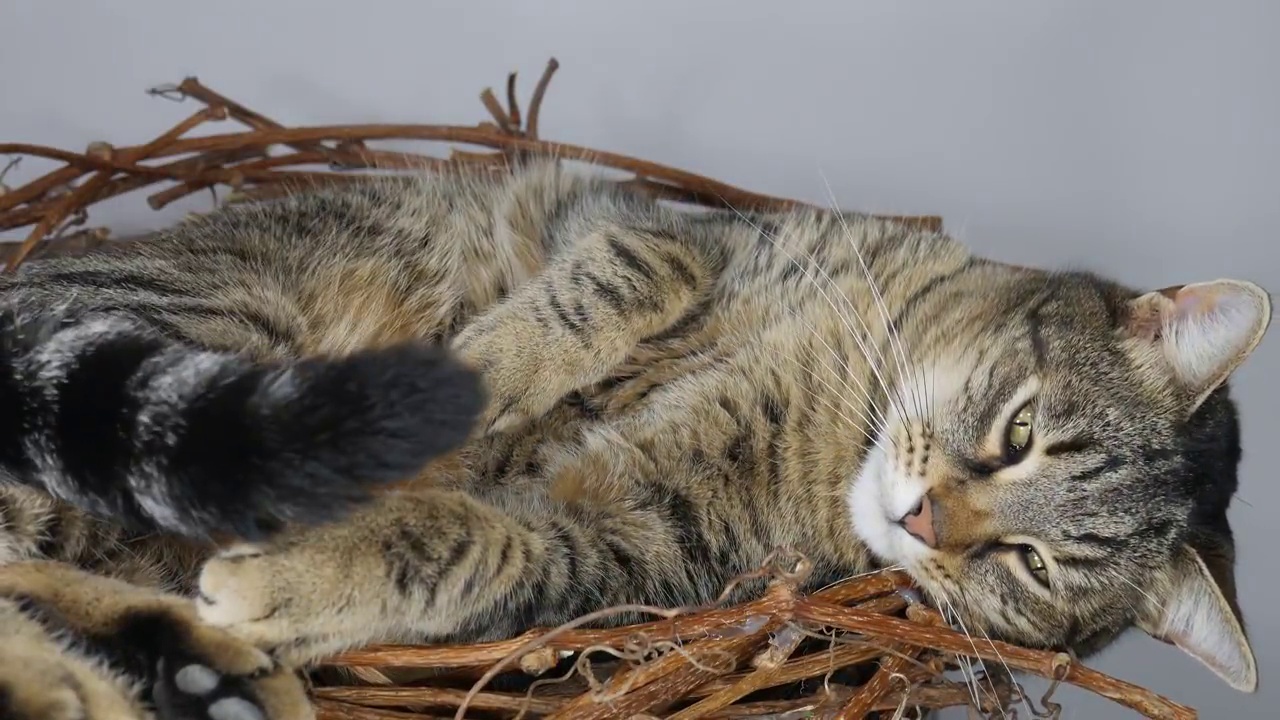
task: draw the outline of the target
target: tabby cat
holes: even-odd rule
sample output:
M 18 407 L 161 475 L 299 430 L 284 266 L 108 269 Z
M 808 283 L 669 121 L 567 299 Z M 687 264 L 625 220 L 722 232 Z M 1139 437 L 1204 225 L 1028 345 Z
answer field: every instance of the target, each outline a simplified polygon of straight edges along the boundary
M 1253 691 L 1257 673 L 1235 597 L 1233 541 L 1227 518 L 1241 448 L 1226 380 L 1259 343 L 1270 322 L 1270 296 L 1251 282 L 1218 280 L 1141 293 L 1088 273 L 1038 271 L 979 258 L 945 235 L 856 215 L 803 209 L 771 215 L 682 210 L 549 162 L 530 163 L 508 176 L 460 173 L 391 179 L 219 210 L 131 246 L 29 264 L 0 282 L 4 306 L 0 463 L 10 479 L 2 497 L 0 634 L 28 639 L 0 647 L 0 705 L 23 717 L 116 717 L 85 686 L 116 688 L 115 705 L 225 720 L 306 715 L 286 669 L 372 641 L 493 640 L 621 602 L 676 605 L 707 601 L 779 547 L 806 554 L 815 585 L 884 565 L 900 565 L 971 633 L 1090 655 L 1133 626 L 1186 650 L 1237 689 Z M 141 585 L 194 594 L 195 607 Z

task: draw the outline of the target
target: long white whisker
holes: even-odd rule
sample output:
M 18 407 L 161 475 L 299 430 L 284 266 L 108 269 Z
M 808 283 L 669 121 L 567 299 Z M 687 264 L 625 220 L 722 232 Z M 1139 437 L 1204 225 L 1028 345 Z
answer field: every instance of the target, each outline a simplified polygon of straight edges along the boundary
M 810 332 L 828 351 L 844 372 L 840 378 L 842 383 L 852 393 L 853 389 L 844 378 L 851 378 L 863 395 L 859 398 L 864 400 L 870 411 L 871 416 L 876 422 L 867 422 L 879 431 L 887 427 L 888 423 L 887 417 L 877 406 L 870 392 L 862 383 L 857 374 L 852 371 L 848 364 L 838 352 L 829 344 L 818 330 L 802 316 L 794 313 L 792 317 L 805 325 Z
M 878 362 L 870 354 L 858 330 L 854 328 L 849 320 L 849 314 L 839 308 L 823 286 L 814 277 L 809 269 L 810 265 L 820 273 L 828 286 L 835 290 L 863 329 L 863 334 L 870 336 L 869 330 L 849 298 L 839 291 L 839 287 L 831 277 L 811 253 L 801 251 L 809 262 L 805 264 L 800 263 L 781 242 L 749 218 L 735 209 L 740 218 L 749 224 L 778 250 L 787 256 L 788 260 L 801 270 L 806 280 L 813 284 L 844 325 L 846 330 L 855 342 L 884 390 L 890 402 L 894 401 L 890 389 L 879 370 L 883 357 Z
M 857 427 L 858 423 L 846 415 L 829 400 L 822 396 L 815 394 L 814 397 L 852 426 Z M 877 442 L 879 441 L 870 435 L 864 432 L 863 434 L 867 437 L 870 442 L 874 443 L 887 453 L 889 451 Z
M 900 384 L 907 386 L 917 418 L 922 418 L 920 400 L 914 377 L 907 377 L 912 365 L 908 359 L 901 340 L 888 315 L 887 308 L 876 282 L 864 260 L 851 231 L 837 206 L 833 212 L 841 227 L 843 236 L 855 254 L 875 300 L 875 306 L 885 332 L 886 340 L 900 379 Z M 895 386 L 903 406 L 907 403 L 901 397 L 901 387 Z M 883 359 L 877 344 L 877 353 Z
M 882 294 L 841 212 L 828 179 L 821 169 L 819 171 L 824 183 L 836 217 L 844 230 L 845 238 L 859 262 L 873 295 L 890 348 L 896 355 L 900 377 L 907 382 L 906 370 L 912 366 L 898 333 L 892 326 L 892 321 Z M 918 394 L 914 376 L 910 378 L 912 395 L 916 398 L 917 417 L 923 419 L 920 413 Z
M 945 592 L 940 589 L 938 591 L 943 601 L 949 607 L 954 618 L 973 648 L 975 656 L 978 655 L 978 650 L 972 634 L 968 630 L 959 613 L 949 599 Z M 981 705 L 976 693 L 980 688 L 974 675 L 974 693 L 973 698 L 976 704 Z M 988 681 L 991 687 L 992 697 L 998 697 L 998 692 L 993 681 L 988 674 Z M 1001 711 L 1002 717 L 1007 717 L 1002 707 Z M 1002 665 L 1004 662 L 1003 657 L 1001 659 Z M 970 672 L 972 672 L 972 667 L 970 664 Z M 988 642 L 990 645 L 990 640 L 988 637 Z M 1027 711 L 1030 712 L 1029 706 Z
M 958 654 L 954 655 L 961 673 L 965 679 L 965 683 L 970 692 L 970 697 L 975 706 L 980 707 L 979 689 L 972 662 L 968 657 Z M 958 614 L 948 599 L 943 594 L 942 599 L 946 606 L 945 615 L 954 626 Z
M 882 449 L 887 449 L 881 444 L 876 436 L 878 432 L 876 424 L 849 399 L 822 377 L 815 375 L 814 378 L 830 391 L 835 396 L 841 400 L 845 406 L 859 418 L 863 423 L 869 427 L 869 431 L 865 431 L 862 433 L 867 439 L 875 444 Z M 823 396 L 813 393 L 815 397 L 822 398 Z
M 754 229 L 777 249 L 784 254 L 791 263 L 801 270 L 805 279 L 812 283 L 824 299 L 840 319 L 866 359 L 874 375 L 884 390 L 887 399 L 891 404 L 895 404 L 900 414 L 906 416 L 906 409 L 900 401 L 894 397 L 894 388 L 887 383 L 879 369 L 882 362 L 878 362 L 871 355 L 858 332 L 849 321 L 849 315 L 841 310 L 831 298 L 822 285 L 818 283 L 809 270 L 810 265 L 818 270 L 832 288 L 838 288 L 833 279 L 809 252 L 804 253 L 809 263 L 801 263 L 781 242 L 736 208 L 726 203 L 729 208 L 741 219 Z M 871 333 L 850 300 L 842 293 L 838 293 L 848 307 L 853 311 L 853 315 L 863 327 L 865 333 L 870 339 Z M 883 361 L 882 354 L 879 359 Z
M 984 629 L 980 627 L 979 629 L 990 646 L 997 656 L 998 660 L 1012 679 L 1013 673 L 1011 669 Z M 1029 714 L 1034 717 L 1034 715 L 1024 695 L 1022 699 L 1024 704 Z M 992 683 L 993 695 L 995 692 L 994 682 Z M 1002 717 L 1004 714 L 1003 707 L 1001 709 Z
M 1142 595 L 1156 607 L 1163 611 L 1164 609 L 1163 603 L 1159 601 L 1149 592 L 1140 587 L 1126 577 L 1120 571 L 1107 572 L 1107 576 L 1116 577 L 1127 584 Z
M 852 402 L 824 379 L 815 375 L 815 379 L 822 383 L 850 410 L 859 416 L 863 424 L 870 426 L 873 432 L 861 430 L 861 425 L 845 414 L 824 396 L 810 390 L 810 394 L 817 400 L 822 402 L 830 409 L 852 426 L 860 429 L 863 436 L 869 441 L 885 452 L 889 451 L 881 442 L 874 430 L 876 425 L 858 410 Z M 788 356 L 798 366 L 803 369 L 798 359 Z
M 894 565 L 883 567 L 878 569 L 852 575 L 838 579 L 812 592 L 820 592 L 843 582 L 869 576 L 878 574 L 884 572 L 903 571 L 905 568 L 901 565 Z

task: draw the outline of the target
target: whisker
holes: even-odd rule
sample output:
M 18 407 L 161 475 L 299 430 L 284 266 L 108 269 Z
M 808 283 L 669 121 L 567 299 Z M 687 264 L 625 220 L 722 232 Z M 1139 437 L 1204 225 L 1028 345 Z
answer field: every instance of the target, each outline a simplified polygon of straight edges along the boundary
M 1149 592 L 1141 588 L 1122 573 L 1117 571 L 1109 571 L 1105 574 L 1119 579 L 1144 596 L 1146 599 L 1163 612 L 1165 606 L 1159 601 Z
M 846 362 L 823 337 L 814 326 L 797 313 L 794 318 L 805 325 L 811 333 L 830 353 L 833 359 L 840 365 L 840 369 L 844 371 L 840 378 L 842 383 L 851 393 L 854 389 L 849 386 L 846 377 L 851 378 L 862 393 L 861 399 L 865 401 L 876 421 L 875 423 L 868 422 L 879 430 L 887 428 L 888 424 L 887 416 L 878 408 L 872 397 L 870 392 L 862 383 Z
M 943 590 L 939 589 L 938 592 L 942 600 L 950 609 L 955 621 L 960 627 L 963 633 L 973 649 L 976 656 L 978 652 L 975 640 L 947 595 Z M 973 693 L 972 697 L 975 703 L 980 706 L 980 701 L 977 694 L 981 690 L 975 675 L 973 675 L 972 662 L 969 665 L 970 672 L 973 677 Z M 998 697 L 998 692 L 993 681 L 988 675 L 988 679 L 991 689 L 993 697 Z M 1005 716 L 1003 708 L 1001 709 L 1002 716 Z
M 829 181 L 824 172 L 819 169 L 831 206 L 832 213 L 839 223 L 843 232 L 843 236 L 857 258 L 868 285 L 876 301 L 876 306 L 886 337 L 889 341 L 890 349 L 896 353 L 895 360 L 902 360 L 898 365 L 898 372 L 905 377 L 905 369 L 902 363 L 906 363 L 906 357 L 901 348 L 893 342 L 894 334 L 891 321 L 878 286 L 863 257 L 857 243 L 853 238 L 853 233 L 844 217 Z
M 892 565 L 874 570 L 855 574 L 838 579 L 814 591 L 816 593 L 830 588 L 836 585 L 844 582 L 878 574 L 882 572 L 903 571 L 905 568 L 901 565 Z
M 735 207 L 725 203 L 736 215 L 787 257 L 790 262 L 800 269 L 806 280 L 813 284 L 844 325 L 850 336 L 854 339 L 876 378 L 880 383 L 890 403 L 896 405 L 899 413 L 905 416 L 906 410 L 900 397 L 895 399 L 893 395 L 894 388 L 885 381 L 879 366 L 885 360 L 877 347 L 877 353 L 880 357 L 880 363 L 876 362 L 864 344 L 859 334 L 849 321 L 849 315 L 841 310 L 831 298 L 822 285 L 818 283 L 809 269 L 810 265 L 822 274 L 828 285 L 835 289 L 839 289 L 834 280 L 810 253 L 802 251 L 809 263 L 801 263 L 780 241 Z M 849 308 L 869 339 L 871 335 L 869 328 L 863 320 L 849 298 L 842 293 L 837 293 Z
M 979 627 L 979 631 L 983 634 L 984 638 L 995 653 L 998 659 L 1006 672 L 1012 677 L 1013 673 L 1010 667 L 997 648 L 984 628 Z M 1033 716 L 1032 711 L 1024 695 L 1023 702 L 1029 714 Z M 995 692 L 994 682 L 992 685 L 993 693 Z M 1001 709 L 1002 716 L 1005 716 L 1003 708 Z
M 858 429 L 864 437 L 882 450 L 888 453 L 888 450 L 876 435 L 862 428 L 863 424 L 870 426 L 874 429 L 874 423 L 859 412 L 858 408 L 841 393 L 824 379 L 814 374 L 814 378 L 821 382 L 850 410 L 859 416 L 862 421 L 861 425 L 849 417 L 824 396 L 809 390 L 814 399 L 823 403 L 851 426 Z M 786 356 L 793 362 L 802 368 L 797 358 Z
M 857 259 L 873 295 L 880 319 L 891 350 L 895 352 L 898 371 L 904 382 L 908 380 L 906 370 L 913 366 L 908 357 L 899 332 L 894 327 L 882 294 L 866 262 L 840 209 L 828 179 L 823 171 L 819 170 L 835 215 L 843 229 L 845 238 Z M 912 376 L 910 387 L 915 403 L 918 419 L 924 419 L 920 407 L 918 390 L 916 379 Z

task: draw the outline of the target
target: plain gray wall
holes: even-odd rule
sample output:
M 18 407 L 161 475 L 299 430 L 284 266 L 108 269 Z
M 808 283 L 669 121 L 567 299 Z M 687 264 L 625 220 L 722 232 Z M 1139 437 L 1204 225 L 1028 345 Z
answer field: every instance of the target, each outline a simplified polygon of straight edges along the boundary
M 526 94 L 551 54 L 564 64 L 546 99 L 543 136 L 671 163 L 760 191 L 827 202 L 824 175 L 846 209 L 942 214 L 949 228 L 985 254 L 1013 262 L 1092 268 L 1145 288 L 1233 275 L 1280 290 L 1276 229 L 1280 216 L 1280 2 L 1252 2 L 796 2 L 792 0 L 721 2 L 384 2 L 219 0 L 213 3 L 6 0 L 0 8 L 0 138 L 79 148 L 98 138 L 123 144 L 144 141 L 194 109 L 143 96 L 143 88 L 197 74 L 208 84 L 287 124 L 409 121 L 471 124 L 485 118 L 476 94 L 485 86 L 500 88 L 509 69 L 521 70 Z M 1267 511 L 1280 500 L 1274 470 L 1280 455 L 1273 429 L 1280 420 L 1279 343 L 1274 331 L 1236 378 L 1246 452 L 1234 521 L 1239 541 L 1240 590 L 1263 678 L 1258 695 L 1240 695 L 1171 648 L 1134 636 L 1095 661 L 1098 667 L 1200 708 L 1205 718 L 1274 718 L 1280 697 L 1270 673 L 1280 672 L 1280 569 Z M 95 220 L 122 230 L 146 228 L 183 212 L 152 213 L 138 195 L 95 212 Z M 1066 693 L 1069 718 L 1134 717 L 1081 693 Z M 44 169 L 31 161 L 10 182 Z

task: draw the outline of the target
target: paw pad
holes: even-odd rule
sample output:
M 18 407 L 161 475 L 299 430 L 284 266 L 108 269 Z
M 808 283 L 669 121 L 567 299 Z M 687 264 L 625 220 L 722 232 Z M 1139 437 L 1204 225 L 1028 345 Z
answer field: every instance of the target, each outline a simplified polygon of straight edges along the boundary
M 167 671 L 172 666 L 163 659 L 158 664 L 158 678 L 153 690 L 157 716 L 161 720 L 266 720 L 266 715 L 256 702 L 249 699 L 255 697 L 250 682 L 245 678 L 222 674 L 203 664 L 188 661 L 171 674 Z
M 265 720 L 262 712 L 253 704 L 244 698 L 236 697 L 227 697 L 216 701 L 208 707 L 208 714 L 211 720 Z
M 219 675 L 209 668 L 202 665 L 192 664 L 184 667 L 177 672 L 174 677 L 174 685 L 181 692 L 191 695 L 203 696 L 208 694 L 215 689 L 219 681 Z

